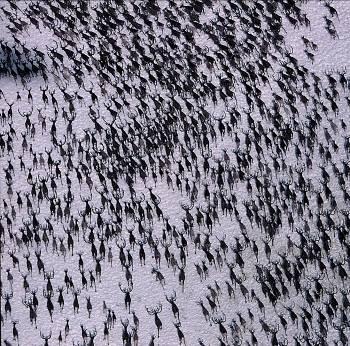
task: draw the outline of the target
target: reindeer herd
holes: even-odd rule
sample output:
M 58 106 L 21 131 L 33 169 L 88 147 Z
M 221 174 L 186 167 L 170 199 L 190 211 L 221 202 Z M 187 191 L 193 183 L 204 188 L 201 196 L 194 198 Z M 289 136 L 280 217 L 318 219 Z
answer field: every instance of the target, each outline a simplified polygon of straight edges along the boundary
M 349 52 L 338 53 L 348 46 L 349 5 L 348 1 L 176 0 L 21 1 L 7 0 L 0 3 L 0 148 L 1 342 L 5 345 L 123 345 L 128 346 L 149 345 L 273 345 L 348 345 L 350 336 L 350 130 L 350 79 L 347 67 Z

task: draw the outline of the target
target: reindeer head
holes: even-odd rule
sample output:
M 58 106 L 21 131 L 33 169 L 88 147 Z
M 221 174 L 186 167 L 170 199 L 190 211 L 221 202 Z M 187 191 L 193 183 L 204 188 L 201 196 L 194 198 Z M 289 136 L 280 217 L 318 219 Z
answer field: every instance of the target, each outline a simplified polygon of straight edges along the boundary
M 191 204 L 184 203 L 180 203 L 181 207 L 183 210 L 188 211 L 192 209 L 194 205 L 194 204 L 192 201 Z
M 43 291 L 43 297 L 47 298 L 48 299 L 52 298 L 54 295 L 53 291 L 46 291 L 44 288 Z
M 159 314 L 162 310 L 162 305 L 163 304 L 159 303 L 157 305 L 151 308 L 146 306 L 146 309 L 149 315 L 154 315 Z
M 52 334 L 52 333 L 51 329 L 49 335 L 44 335 L 40 330 L 40 335 L 43 340 L 47 341 L 51 338 Z
M 119 249 L 125 248 L 126 244 L 126 242 L 124 238 L 121 238 L 116 241 L 116 245 L 117 245 Z
M 22 303 L 28 308 L 33 306 L 33 303 L 31 298 L 22 298 Z
M 95 327 L 92 331 L 89 331 L 89 335 L 91 339 L 94 339 L 96 337 L 97 333 L 97 331 Z
M 221 315 L 217 314 L 216 316 L 212 316 L 212 319 L 213 323 L 217 324 L 221 324 L 225 322 L 226 322 L 226 316 L 222 311 Z
M 44 279 L 53 279 L 55 274 L 54 272 L 54 268 L 51 272 L 45 271 L 44 272 Z
M 133 285 L 132 283 L 126 287 L 123 288 L 120 282 L 119 283 L 119 287 L 122 292 L 126 294 L 126 293 L 130 293 L 133 289 Z
M 72 289 L 72 294 L 75 296 L 79 296 L 81 292 L 81 289 Z
M 8 301 L 13 298 L 13 292 L 9 293 L 7 293 L 1 294 L 1 295 L 6 302 L 10 302 Z
M 122 326 L 126 329 L 127 328 L 129 324 L 129 320 L 127 318 L 123 321 L 124 320 L 120 319 Z
M 174 303 L 176 300 L 176 293 L 174 290 L 173 293 L 168 297 L 166 294 L 166 300 L 170 303 Z

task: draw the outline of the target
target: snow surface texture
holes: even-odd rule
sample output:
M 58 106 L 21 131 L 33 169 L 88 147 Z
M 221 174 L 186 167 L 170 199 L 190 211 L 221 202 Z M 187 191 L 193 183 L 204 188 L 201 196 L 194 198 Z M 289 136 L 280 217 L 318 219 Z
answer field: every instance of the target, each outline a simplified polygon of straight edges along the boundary
M 1 339 L 4 344 L 43 345 L 47 335 L 49 345 L 58 345 L 60 332 L 66 345 L 112 345 L 135 344 L 136 336 L 140 345 L 156 344 L 161 345 L 238 345 L 242 344 L 277 345 L 304 343 L 346 345 L 349 334 L 347 296 L 348 248 L 349 174 L 347 136 L 350 128 L 348 83 L 339 79 L 350 58 L 350 1 L 334 1 L 331 5 L 338 13 L 334 15 L 324 2 L 306 0 L 287 10 L 288 1 L 277 1 L 278 6 L 271 11 L 264 1 L 237 2 L 204 1 L 202 11 L 195 12 L 201 2 L 140 1 L 90 2 L 85 10 L 78 2 L 9 2 L 1 1 L 2 65 L 0 109 L 4 110 L 1 120 L 1 177 L 0 184 L 2 225 L 4 229 L 1 240 L 2 325 Z M 133 258 L 132 279 L 127 283 L 125 262 L 118 257 L 124 240 Z M 45 65 L 46 82 L 42 74 L 13 72 L 24 61 L 30 66 L 30 55 L 36 66 Z M 118 284 L 123 288 L 131 287 L 131 308 L 139 319 L 138 329 L 124 304 L 124 295 Z M 96 277 L 96 261 L 87 242 L 91 229 L 101 266 L 101 280 Z M 47 278 L 52 273 L 53 307 L 52 322 L 47 307 Z M 167 231 L 165 219 L 157 217 L 156 206 L 147 187 L 152 187 L 160 209 L 173 229 Z M 29 305 L 37 288 L 36 324 L 30 322 Z M 116 321 L 108 330 L 108 338 L 104 337 L 104 322 L 108 322 L 108 309 L 115 311 Z M 158 335 L 154 317 L 147 312 L 159 305 L 162 327 Z M 287 127 L 294 133 L 285 150 L 277 154 Z M 280 40 L 272 44 L 271 17 L 277 27 L 281 18 Z M 173 315 L 172 306 L 167 300 L 175 291 L 179 317 Z M 78 252 L 82 256 L 87 288 L 82 287 Z M 167 243 L 178 265 L 167 264 L 165 253 Z M 69 145 L 73 164 L 82 174 L 82 184 L 68 162 Z M 203 263 L 208 267 L 208 275 L 202 279 L 195 268 Z M 146 257 L 145 265 L 140 265 L 139 250 L 143 239 Z M 45 270 L 39 273 L 35 253 L 40 251 Z M 167 159 L 171 162 L 161 179 L 158 166 Z M 198 160 L 199 179 L 195 174 L 195 162 L 189 149 L 189 141 Z M 58 287 L 63 287 L 64 305 L 62 311 L 58 303 Z M 140 156 L 147 166 L 145 179 L 140 178 Z M 184 219 L 190 220 L 194 218 L 192 231 L 184 232 Z M 181 160 L 185 172 L 178 175 L 182 191 L 175 180 L 179 170 L 177 160 Z M 234 131 L 220 134 L 220 119 Z M 124 202 L 131 202 L 135 215 L 126 215 Z M 129 242 L 129 232 L 134 227 L 133 233 L 137 240 L 134 249 Z M 28 229 L 40 238 L 25 243 Z M 78 292 L 79 312 L 73 310 L 74 291 Z M 52 149 L 51 157 L 58 167 L 49 168 L 47 152 Z M 126 178 L 132 176 L 135 195 L 131 195 Z M 313 74 L 319 77 L 320 96 L 315 91 Z M 120 194 L 121 212 L 111 210 L 117 203 L 116 193 Z M 66 289 L 65 269 L 75 285 Z M 90 287 L 89 269 L 96 278 L 96 289 Z M 197 224 L 197 207 L 202 207 L 203 223 Z M 91 297 L 92 311 L 89 319 L 85 297 Z M 29 275 L 25 255 L 29 253 L 33 269 Z M 73 254 L 68 248 L 68 232 L 74 240 Z M 226 203 L 235 200 L 235 210 L 231 215 Z M 180 267 L 185 271 L 184 286 L 179 283 Z M 151 270 L 158 270 L 164 277 L 163 285 Z M 74 137 L 82 142 L 84 153 L 79 153 Z M 247 73 L 249 64 L 255 68 L 256 79 Z M 6 44 L 17 49 L 20 56 L 3 48 Z M 100 246 L 105 237 L 106 256 L 101 256 Z M 273 113 L 273 101 L 279 102 L 278 117 Z M 65 210 L 68 192 L 75 196 L 72 201 Z M 77 234 L 71 226 L 71 215 L 79 227 Z M 14 340 L 13 321 L 17 321 L 18 338 Z M 185 238 L 187 245 L 181 262 L 181 245 Z M 83 217 L 87 205 L 93 209 L 91 216 Z M 200 248 L 194 244 L 198 233 L 202 233 Z M 71 96 L 81 95 L 69 103 L 62 91 Z M 224 170 L 222 184 L 218 181 L 220 165 Z M 252 157 L 249 166 L 245 165 L 247 149 Z M 184 151 L 192 167 L 192 172 L 186 168 Z M 140 234 L 137 219 L 141 219 L 145 232 Z M 208 175 L 203 169 L 206 157 L 210 167 Z M 300 271 L 300 279 L 287 280 L 289 272 L 295 277 Z M 102 205 L 102 224 L 98 225 L 98 212 Z M 7 300 L 11 304 L 12 313 L 5 313 Z M 24 205 L 20 208 L 16 192 L 20 193 Z M 325 73 L 330 73 L 336 81 L 335 87 Z M 10 252 L 20 261 L 14 267 Z M 113 255 L 112 265 L 108 260 L 109 246 Z M 42 59 L 32 50 L 36 48 L 44 54 Z M 213 255 L 215 263 L 208 263 L 208 253 Z M 157 180 L 152 178 L 152 157 Z M 123 325 L 128 319 L 127 334 L 123 334 Z M 30 285 L 27 290 L 23 287 L 24 276 Z M 203 313 L 200 300 L 208 312 L 208 319 Z M 190 205 L 194 207 L 186 214 L 184 204 Z M 262 48 L 269 38 L 265 58 Z M 320 150 L 321 146 L 329 151 L 330 158 Z M 294 197 L 286 192 L 288 181 Z M 161 255 L 160 264 L 156 262 L 157 249 Z M 336 30 L 336 37 L 331 37 L 329 28 Z M 306 168 L 308 154 L 313 166 Z M 312 42 L 306 47 L 302 35 Z M 320 117 L 319 122 L 313 111 L 315 106 Z M 58 188 L 52 188 L 50 174 Z M 275 279 L 275 291 L 268 273 Z M 48 193 L 43 192 L 46 176 Z M 264 61 L 271 66 L 259 69 Z M 177 133 L 179 144 L 174 141 L 173 133 Z M 186 176 L 191 188 L 186 192 Z M 47 230 L 49 219 L 54 231 Z M 66 319 L 70 329 L 65 336 Z M 250 24 L 255 15 L 255 30 Z M 152 215 L 147 216 L 147 201 Z M 43 116 L 47 126 L 42 132 Z M 141 218 L 139 204 L 146 216 Z M 166 179 L 167 171 L 174 187 Z M 247 209 L 254 215 L 249 221 Z M 12 117 L 7 114 L 12 103 Z M 285 261 L 295 265 L 285 268 Z M 317 275 L 322 289 L 317 289 Z M 230 298 L 228 284 L 234 291 Z M 72 182 L 69 190 L 66 175 Z M 98 114 L 95 122 L 91 110 Z M 192 191 L 195 183 L 199 195 Z M 295 321 L 288 308 L 297 315 Z M 229 170 L 235 181 L 230 183 Z M 255 256 L 254 241 L 259 251 Z M 83 340 L 82 328 L 88 336 Z M 132 165 L 136 171 L 127 173 Z M 33 152 L 39 162 L 35 165 Z M 21 155 L 25 169 L 21 168 Z

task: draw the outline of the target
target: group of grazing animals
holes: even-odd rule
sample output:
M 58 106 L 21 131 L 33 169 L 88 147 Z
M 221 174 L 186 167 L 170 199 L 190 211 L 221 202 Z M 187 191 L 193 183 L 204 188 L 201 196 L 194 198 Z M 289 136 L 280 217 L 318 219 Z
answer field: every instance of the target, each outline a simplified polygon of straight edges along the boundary
M 121 345 L 125 346 L 162 345 L 273 345 L 348 345 L 350 329 L 349 273 L 350 267 L 350 78 L 345 66 L 332 56 L 333 69 L 322 69 L 325 41 L 331 47 L 349 43 L 344 30 L 349 3 L 345 1 L 245 0 L 121 0 L 71 1 L 8 0 L 0 2 L 0 27 L 3 33 L 0 43 L 0 151 L 1 331 L 3 345 Z

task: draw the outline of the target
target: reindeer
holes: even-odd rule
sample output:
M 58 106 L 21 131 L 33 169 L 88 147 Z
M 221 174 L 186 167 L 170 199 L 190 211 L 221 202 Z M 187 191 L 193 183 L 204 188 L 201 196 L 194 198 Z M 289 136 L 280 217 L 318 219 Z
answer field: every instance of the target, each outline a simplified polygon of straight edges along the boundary
M 19 271 L 20 269 L 19 264 L 19 260 L 17 256 L 14 255 L 15 251 L 9 250 L 8 253 L 9 255 L 12 259 L 13 264 L 13 268 L 16 268 L 17 265 L 18 269 Z
M 92 307 L 90 295 L 89 297 L 85 297 L 87 302 L 87 306 L 88 316 L 89 319 L 91 317 Z
M 97 335 L 97 331 L 95 327 L 93 330 L 94 331 L 89 331 L 88 336 L 90 338 L 87 344 L 87 346 L 95 346 L 95 344 L 94 340 Z
M 53 315 L 54 306 L 51 299 L 54 295 L 53 291 L 52 290 L 48 291 L 47 292 L 44 288 L 43 291 L 43 297 L 47 299 L 47 309 L 49 313 L 51 321 L 52 323 L 53 321 L 52 317 Z
M 48 335 L 44 335 L 40 330 L 40 336 L 44 341 L 45 339 L 45 341 L 44 345 L 46 346 L 50 345 L 49 344 L 48 340 L 51 339 L 52 333 L 51 329 L 50 332 Z
M 7 314 L 10 314 L 11 316 L 11 312 L 12 310 L 10 301 L 13 297 L 13 292 L 9 293 L 1 294 L 2 297 L 5 301 L 5 317 L 7 320 Z
M 208 321 L 210 326 L 211 326 L 211 321 L 210 314 L 206 307 L 205 307 L 202 299 L 198 299 L 200 300 L 196 301 L 196 304 L 200 306 L 202 310 L 202 313 L 207 323 Z
M 174 290 L 173 292 L 169 297 L 166 295 L 165 294 L 166 299 L 171 305 L 172 310 L 174 317 L 178 321 L 180 320 L 179 315 L 179 309 L 175 302 L 176 302 L 176 293 Z
M 36 309 L 34 307 L 32 299 L 22 299 L 22 303 L 23 303 L 25 307 L 29 308 L 29 316 L 31 324 L 33 325 L 33 322 L 37 328 L 37 322 L 36 324 L 37 316 Z
M 157 269 L 153 267 L 151 271 L 151 273 L 156 275 L 156 280 L 157 282 L 158 280 L 164 289 L 165 283 L 165 279 L 162 273 Z
M 77 313 L 79 313 L 79 303 L 78 296 L 80 295 L 81 291 L 80 289 L 73 289 L 72 291 L 73 297 L 74 295 L 73 304 L 74 314 Z
M 127 308 L 130 315 L 130 311 L 131 301 L 130 293 L 133 289 L 133 287 L 132 283 L 126 287 L 123 288 L 121 284 L 122 283 L 119 283 L 119 287 L 121 291 L 125 294 L 124 301 L 126 310 Z
M 226 316 L 223 312 L 221 315 L 213 316 L 212 315 L 212 320 L 214 324 L 218 324 L 219 326 L 219 330 L 223 338 L 223 339 L 227 341 L 227 330 L 224 326 L 223 323 L 226 322 Z
M 162 328 L 162 324 L 161 320 L 160 320 L 158 315 L 162 310 L 162 305 L 160 302 L 159 304 L 152 308 L 146 306 L 146 311 L 147 309 L 148 314 L 152 316 L 153 314 L 155 317 L 155 324 L 157 328 L 158 336 L 159 339 L 159 333 Z

